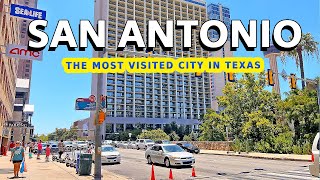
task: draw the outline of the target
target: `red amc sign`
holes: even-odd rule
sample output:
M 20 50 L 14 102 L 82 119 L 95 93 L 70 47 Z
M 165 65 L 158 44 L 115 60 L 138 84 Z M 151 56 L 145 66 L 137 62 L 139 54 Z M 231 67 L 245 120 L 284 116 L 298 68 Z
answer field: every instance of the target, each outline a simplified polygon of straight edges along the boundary
M 27 46 L 18 45 L 8 44 L 6 47 L 6 55 L 9 57 L 23 59 L 32 60 L 36 60 L 41 61 L 42 59 L 42 52 L 40 51 L 31 51 L 27 49 Z

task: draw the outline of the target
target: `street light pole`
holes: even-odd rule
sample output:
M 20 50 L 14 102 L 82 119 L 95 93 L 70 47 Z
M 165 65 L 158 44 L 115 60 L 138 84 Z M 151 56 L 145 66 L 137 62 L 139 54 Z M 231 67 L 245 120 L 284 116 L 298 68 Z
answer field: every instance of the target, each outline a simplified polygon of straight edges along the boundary
M 103 95 L 103 82 L 104 76 L 101 72 L 97 74 L 96 99 L 96 109 L 94 121 L 95 121 L 95 153 L 94 174 L 94 179 L 96 180 L 100 180 L 102 179 L 101 168 L 101 125 L 98 123 L 99 119 L 99 112 L 102 108 L 101 105 L 101 95 Z M 103 9 L 103 0 L 94 0 L 94 26 L 96 26 L 98 21 L 99 20 L 103 19 L 102 11 Z M 95 51 L 93 53 L 94 57 L 103 57 L 104 53 Z

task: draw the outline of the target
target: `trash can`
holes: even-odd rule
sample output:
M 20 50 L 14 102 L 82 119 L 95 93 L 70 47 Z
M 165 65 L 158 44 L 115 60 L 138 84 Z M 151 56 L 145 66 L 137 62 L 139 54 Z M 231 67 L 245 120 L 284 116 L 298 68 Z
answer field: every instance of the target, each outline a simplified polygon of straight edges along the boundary
M 79 170 L 79 175 L 89 175 L 91 174 L 92 160 L 92 154 L 90 153 L 81 153 L 80 156 Z

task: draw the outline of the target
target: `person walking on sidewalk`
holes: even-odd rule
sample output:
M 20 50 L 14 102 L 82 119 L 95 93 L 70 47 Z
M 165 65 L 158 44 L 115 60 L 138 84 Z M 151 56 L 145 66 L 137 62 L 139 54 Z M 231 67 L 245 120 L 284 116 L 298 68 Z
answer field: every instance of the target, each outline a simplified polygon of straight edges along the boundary
M 34 145 L 32 142 L 29 142 L 29 159 L 33 158 L 32 157 L 32 156 Z
M 59 159 L 61 159 L 61 157 L 64 152 L 64 147 L 63 140 L 61 140 L 58 144 L 59 155 Z
M 39 139 L 38 143 L 37 147 L 38 145 L 37 154 L 37 159 L 40 160 L 40 156 L 42 152 L 42 141 L 40 140 Z
M 13 142 L 12 140 L 9 146 L 10 149 L 8 150 L 12 151 L 12 150 L 15 146 L 14 140 Z
M 49 158 L 51 151 L 50 146 L 48 143 L 46 146 L 45 152 L 46 150 L 46 160 L 44 161 L 49 162 Z
M 17 141 L 14 148 L 12 150 L 10 161 L 10 162 L 12 161 L 14 165 L 14 178 L 18 178 L 19 177 L 18 175 L 20 168 L 21 162 L 23 161 L 24 157 L 24 148 L 22 147 L 20 142 L 18 141 Z

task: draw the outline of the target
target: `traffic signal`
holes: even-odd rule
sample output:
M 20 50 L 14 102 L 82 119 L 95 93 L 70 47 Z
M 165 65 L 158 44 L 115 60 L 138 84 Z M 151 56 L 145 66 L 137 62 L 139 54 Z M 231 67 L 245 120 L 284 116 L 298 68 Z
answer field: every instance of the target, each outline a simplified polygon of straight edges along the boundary
M 233 73 L 227 73 L 227 80 L 230 82 L 235 82 L 235 74 Z
M 273 73 L 271 69 L 268 69 L 267 73 L 267 77 L 268 85 L 273 86 L 274 86 L 275 82 L 274 84 Z
M 99 125 L 103 124 L 103 123 L 105 119 L 105 114 L 101 109 L 99 112 L 98 123 Z
M 292 89 L 296 89 L 297 88 L 296 83 L 296 75 L 294 74 L 290 74 L 290 79 L 289 77 L 290 81 L 290 88 Z
M 200 72 L 196 72 L 195 75 L 195 77 L 200 77 L 198 78 L 202 77 L 202 73 Z

